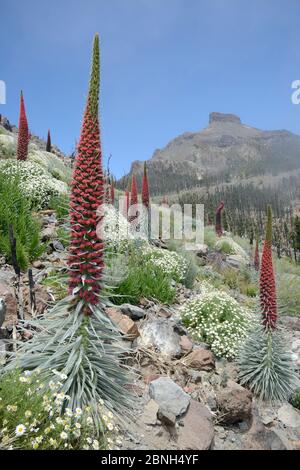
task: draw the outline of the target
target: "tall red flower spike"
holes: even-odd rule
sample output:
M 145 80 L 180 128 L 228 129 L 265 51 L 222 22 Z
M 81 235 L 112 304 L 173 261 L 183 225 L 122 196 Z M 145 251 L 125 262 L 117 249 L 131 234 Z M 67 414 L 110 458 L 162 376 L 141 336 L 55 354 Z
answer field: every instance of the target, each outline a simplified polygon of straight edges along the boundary
M 131 192 L 130 205 L 134 205 L 138 204 L 138 199 L 137 184 L 135 175 L 132 175 L 131 190 Z
M 266 235 L 261 260 L 260 283 L 260 302 L 263 319 L 263 324 L 268 328 L 275 328 L 277 319 L 277 309 L 276 286 L 272 257 L 272 214 L 271 207 L 268 205 L 267 222 Z
M 254 257 L 254 266 L 257 271 L 259 271 L 260 264 L 259 251 L 259 241 L 258 236 L 256 239 L 256 243 Z
M 217 235 L 220 236 L 223 234 L 222 222 L 221 213 L 224 208 L 224 203 L 225 202 L 221 201 L 216 211 L 216 219 L 215 230 Z
M 71 239 L 69 261 L 69 288 L 76 301 L 84 300 L 84 314 L 91 315 L 90 305 L 94 305 L 99 302 L 98 295 L 101 288 L 102 275 L 104 266 L 103 255 L 103 242 L 97 237 L 96 230 L 100 216 L 96 209 L 101 209 L 103 202 L 104 184 L 102 166 L 102 157 L 98 113 L 99 91 L 99 38 L 97 34 L 94 39 L 93 52 L 93 62 L 88 96 L 75 165 L 71 187 L 70 206 Z
M 137 205 L 138 203 L 138 199 L 137 184 L 135 175 L 132 175 L 131 188 L 131 195 L 130 200 L 129 215 L 128 219 L 133 225 L 137 218 L 137 215 L 131 207 Z
M 149 196 L 149 186 L 148 179 L 146 162 L 144 162 L 144 172 L 142 180 L 142 204 L 147 208 L 149 208 L 150 201 Z
M 18 135 L 17 156 L 17 160 L 25 161 L 27 159 L 28 153 L 28 146 L 30 138 L 28 125 L 25 108 L 24 100 L 22 91 L 21 90 L 20 104 L 19 127 Z
M 51 137 L 50 130 L 48 130 L 47 138 L 46 149 L 47 152 L 51 152 Z

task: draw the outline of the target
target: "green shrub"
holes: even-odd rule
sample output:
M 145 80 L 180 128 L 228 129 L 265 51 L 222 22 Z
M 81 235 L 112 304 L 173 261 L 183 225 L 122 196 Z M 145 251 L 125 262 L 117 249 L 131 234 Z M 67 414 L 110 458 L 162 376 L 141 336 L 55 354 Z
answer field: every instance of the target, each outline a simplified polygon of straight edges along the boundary
M 9 227 L 12 226 L 16 242 L 17 260 L 22 270 L 26 269 L 30 263 L 32 261 L 40 256 L 44 250 L 44 246 L 40 242 L 40 226 L 38 222 L 31 212 L 30 203 L 27 198 L 23 195 L 17 180 L 13 178 L 10 179 L 0 174 L 0 252 L 5 255 L 8 262 L 12 263 L 11 253 L 11 249 L 9 237 Z
M 209 344 L 213 352 L 218 356 L 230 358 L 234 357 L 245 338 L 252 319 L 252 315 L 227 293 L 218 291 L 214 289 L 209 289 L 206 283 L 201 294 L 187 301 L 181 308 L 182 319 L 191 334 L 197 339 L 205 342 Z
M 281 314 L 293 315 L 300 316 L 300 291 L 299 287 L 300 283 L 300 265 L 293 262 L 285 258 L 278 259 L 274 257 L 275 267 L 276 271 L 277 289 L 278 304 Z
M 61 194 L 52 196 L 49 202 L 49 208 L 55 210 L 57 218 L 60 220 L 64 220 L 68 219 L 69 213 L 69 196 L 66 192 L 66 194 Z
M 168 243 L 168 247 L 169 251 L 173 251 L 179 254 L 185 261 L 185 273 L 182 279 L 182 283 L 188 288 L 192 289 L 198 274 L 199 270 L 196 260 L 195 254 L 193 252 L 185 250 L 183 244 L 175 240 L 170 240 Z
M 57 228 L 57 235 L 58 239 L 62 244 L 66 249 L 69 245 L 70 241 L 70 232 L 68 228 L 61 226 Z
M 214 248 L 216 243 L 217 237 L 215 231 L 215 229 L 211 227 L 205 227 L 204 232 L 204 241 L 207 246 L 212 249 Z
M 249 258 L 247 254 L 243 248 L 231 238 L 229 237 L 221 236 L 223 237 L 219 237 L 215 244 L 215 249 L 223 253 L 230 255 L 238 255 L 242 256 L 245 260 Z
M 291 399 L 291 404 L 296 408 L 299 410 L 300 410 L 300 388 L 298 388 L 294 393 Z
M 169 304 L 174 301 L 176 292 L 171 284 L 172 280 L 169 274 L 166 274 L 160 266 L 152 263 L 150 261 L 146 262 L 143 258 L 136 254 L 132 254 L 129 260 L 127 275 L 114 290 L 113 302 L 117 304 L 128 303 L 138 304 L 141 297 L 152 298 L 164 303 Z
M 56 392 L 68 377 L 53 370 L 53 380 L 46 385 L 38 373 L 22 373 L 18 371 L 5 375 L 0 382 L 0 448 L 5 449 L 46 450 L 71 450 L 88 449 L 95 450 L 108 448 L 108 441 L 113 442 L 109 429 L 116 434 L 118 430 L 111 416 L 103 413 L 102 434 L 97 432 L 88 406 L 84 411 L 78 408 L 71 410 L 68 406 L 69 396 Z M 62 401 L 65 405 L 64 414 L 60 414 Z

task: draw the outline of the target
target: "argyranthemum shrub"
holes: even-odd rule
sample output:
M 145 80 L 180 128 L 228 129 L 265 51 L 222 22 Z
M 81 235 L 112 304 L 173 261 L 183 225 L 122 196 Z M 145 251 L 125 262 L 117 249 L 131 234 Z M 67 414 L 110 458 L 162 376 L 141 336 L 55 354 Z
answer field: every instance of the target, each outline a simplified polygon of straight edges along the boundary
M 41 381 L 39 371 L 32 373 L 28 371 L 22 373 L 16 370 L 3 378 L 0 382 L 0 449 L 49 450 L 98 450 L 114 448 L 119 444 L 118 427 L 111 412 L 106 412 L 103 408 L 103 402 L 99 401 L 98 405 L 101 424 L 103 432 L 101 438 L 96 434 L 92 415 L 89 406 L 72 410 L 68 407 L 70 396 L 60 392 L 61 384 L 67 380 L 67 376 L 53 369 L 53 379 L 46 384 Z M 63 414 L 61 411 L 63 404 Z
M 216 241 L 215 245 L 215 249 L 222 252 L 226 254 L 230 254 L 239 255 L 245 258 L 246 259 L 248 259 L 248 256 L 244 249 L 237 243 L 229 237 L 222 237 Z
M 36 209 L 40 209 L 47 206 L 52 196 L 67 193 L 67 186 L 65 183 L 54 178 L 42 167 L 35 163 L 27 161 L 16 161 L 11 160 L 7 161 L 1 162 L 0 167 L 0 174 L 11 178 L 12 177 L 17 178 L 19 182 L 19 187 L 24 197 L 31 201 L 32 207 Z
M 65 165 L 63 161 L 55 154 L 40 150 L 35 148 L 33 143 L 29 150 L 28 160 L 38 164 L 41 166 L 55 178 L 64 182 L 69 183 L 71 179 L 71 168 Z
M 239 348 L 245 339 L 248 330 L 252 320 L 252 314 L 244 308 L 234 299 L 226 293 L 213 289 L 209 289 L 206 283 L 203 293 L 187 301 L 181 308 L 181 313 L 183 322 L 187 327 L 189 332 L 197 339 L 210 345 L 211 349 L 217 356 L 229 358 L 235 357 Z
M 142 256 L 145 262 L 149 267 L 150 270 L 153 267 L 158 268 L 161 272 L 178 282 L 182 282 L 184 280 L 188 267 L 188 262 L 184 257 L 173 251 L 170 251 L 153 247 L 145 243 L 142 250 Z
M 108 247 L 116 249 L 121 252 L 127 248 L 128 248 L 129 243 L 135 238 L 131 232 L 130 224 L 124 216 L 110 204 L 106 204 L 101 208 L 101 212 L 104 216 L 103 223 L 101 226 L 101 237 L 105 240 Z
M 172 284 L 172 278 L 162 270 L 160 266 L 150 263 L 146 263 L 143 258 L 137 255 L 131 254 L 127 267 L 127 272 L 124 278 L 116 287 L 113 292 L 113 297 L 112 299 L 115 304 L 120 304 L 127 303 L 138 304 L 141 298 L 154 299 L 162 303 L 169 304 L 173 303 L 176 295 L 176 291 Z

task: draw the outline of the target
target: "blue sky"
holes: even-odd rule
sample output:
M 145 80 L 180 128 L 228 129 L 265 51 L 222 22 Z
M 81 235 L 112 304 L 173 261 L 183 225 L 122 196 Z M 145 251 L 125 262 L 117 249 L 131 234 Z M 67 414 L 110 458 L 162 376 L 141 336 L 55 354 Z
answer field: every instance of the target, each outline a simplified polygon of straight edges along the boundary
M 54 0 L 50 2 L 43 0 L 0 0 L 1 42 L 0 80 L 5 80 L 7 87 L 7 105 L 0 105 L 0 113 L 7 115 L 12 122 L 18 122 L 19 92 L 23 88 L 29 123 L 32 132 L 45 137 L 49 127 L 52 132 L 52 140 L 66 152 L 70 152 L 79 135 L 86 95 L 90 64 L 91 46 L 94 33 L 99 31 L 101 44 L 101 126 L 104 157 L 112 154 L 112 170 L 117 177 L 129 170 L 132 161 L 151 158 L 154 150 L 167 144 L 170 139 L 185 131 L 195 131 L 207 126 L 209 111 L 237 113 L 245 123 L 264 129 L 287 129 L 300 134 L 300 107 L 291 103 L 291 82 L 300 78 L 299 28 L 300 0 L 179 0 Z

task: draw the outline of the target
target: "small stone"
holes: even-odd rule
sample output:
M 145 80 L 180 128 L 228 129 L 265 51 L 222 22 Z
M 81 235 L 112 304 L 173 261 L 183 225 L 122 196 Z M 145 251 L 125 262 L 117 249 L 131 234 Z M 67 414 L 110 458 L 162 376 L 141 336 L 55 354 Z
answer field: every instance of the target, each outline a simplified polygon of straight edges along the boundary
M 131 339 L 135 338 L 139 336 L 139 331 L 136 324 L 129 317 L 125 315 L 121 314 L 119 310 L 113 307 L 106 309 L 107 314 L 112 321 L 120 330 L 123 334 L 127 336 Z
M 181 349 L 179 344 L 180 338 L 174 331 L 172 324 L 166 319 L 162 318 L 156 318 L 149 321 L 143 323 L 139 325 L 140 336 L 138 339 L 138 345 L 147 348 L 153 348 L 159 352 L 163 357 L 170 359 L 181 355 Z
M 240 385 L 230 380 L 229 380 L 226 387 L 219 392 L 218 392 L 216 397 L 218 406 L 220 410 L 221 414 L 221 422 L 227 424 L 234 424 L 239 422 L 248 420 L 251 418 L 252 410 L 252 394 L 246 389 Z
M 178 445 L 180 450 L 207 450 L 212 447 L 214 436 L 214 427 L 211 413 L 206 407 L 197 401 L 191 400 L 189 408 L 183 419 L 184 426 L 180 427 L 178 433 Z
M 55 224 L 51 224 L 44 228 L 41 233 L 41 238 L 42 242 L 44 242 L 52 239 L 56 237 L 57 235 L 56 228 Z
M 34 267 L 32 268 L 39 269 L 43 269 L 45 268 L 45 264 L 42 262 L 38 260 L 39 261 L 34 261 L 32 265 Z
M 190 397 L 175 383 L 170 379 L 166 377 L 161 377 L 155 380 L 150 383 L 149 392 L 150 397 L 154 399 L 158 404 L 161 409 L 163 409 L 174 414 L 176 417 L 181 415 L 187 410 L 190 401 Z
M 10 320 L 16 321 L 17 309 L 17 302 L 16 300 L 14 288 L 12 287 L 4 281 L 0 281 L 0 298 L 5 302 L 6 310 L 6 321 L 7 319 L 8 321 L 10 316 Z
M 136 321 L 141 319 L 145 317 L 146 313 L 145 312 L 142 308 L 129 304 L 122 304 L 120 307 L 121 312 L 125 315 L 129 316 L 132 320 Z
M 158 316 L 165 318 L 170 318 L 172 314 L 172 312 L 168 309 L 165 307 L 161 307 L 158 312 Z
M 190 340 L 186 335 L 184 335 L 180 337 L 180 343 L 179 343 L 183 353 L 186 354 L 193 350 L 193 344 Z
M 214 357 L 211 351 L 203 349 L 196 349 L 192 351 L 192 352 L 182 359 L 182 363 L 183 363 L 189 367 L 190 367 L 199 371 L 209 371 L 213 369 L 215 364 Z
M 157 419 L 157 415 L 159 408 L 159 406 L 152 398 L 147 404 L 144 409 L 144 411 L 142 416 L 142 420 L 145 424 L 154 426 L 155 424 L 156 426 Z
M 54 240 L 51 244 L 52 244 L 53 250 L 59 252 L 64 251 L 65 249 L 62 243 L 58 240 Z

